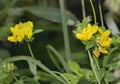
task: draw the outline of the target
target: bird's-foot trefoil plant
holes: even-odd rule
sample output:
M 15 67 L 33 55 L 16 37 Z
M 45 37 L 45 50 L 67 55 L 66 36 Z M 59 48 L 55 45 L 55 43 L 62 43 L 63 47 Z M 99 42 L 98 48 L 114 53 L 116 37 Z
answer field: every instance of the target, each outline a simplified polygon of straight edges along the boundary
M 22 7 L 22 9 L 30 16 L 29 20 L 23 18 L 15 25 L 16 21 L 9 25 L 8 30 L 0 27 L 0 36 L 0 40 L 4 38 L 8 47 L 8 51 L 10 50 L 11 55 L 7 52 L 0 49 L 0 84 L 119 84 L 120 77 L 118 72 L 120 72 L 120 35 L 113 36 L 111 32 L 113 32 L 108 27 L 104 25 L 104 21 L 102 13 L 102 7 L 101 0 L 81 0 L 82 13 L 83 17 L 79 20 L 73 15 L 68 11 L 64 8 L 68 6 L 64 2 L 71 1 L 78 1 L 76 0 L 62 0 L 56 1 L 60 7 L 55 8 L 47 6 L 46 5 L 54 2 L 55 1 L 49 2 L 51 0 L 31 0 L 27 0 L 26 3 L 33 4 L 32 1 L 37 1 L 40 3 L 34 3 L 34 6 L 31 7 Z M 3 11 L 0 11 L 0 15 L 3 16 L 0 20 L 4 20 L 6 15 L 5 14 L 9 7 L 13 6 L 17 0 L 12 0 L 6 7 Z M 90 8 L 88 12 L 85 4 L 86 1 L 91 7 L 92 15 L 89 14 Z M 5 22 L 13 21 L 15 20 L 11 20 L 12 14 L 9 12 L 9 16 Z M 23 10 L 13 9 L 9 10 L 12 11 L 17 10 L 16 14 Z M 94 7 L 94 3 L 98 4 L 98 8 Z M 46 4 L 44 8 L 41 3 L 42 2 Z M 99 18 L 97 15 L 96 8 L 99 13 Z M 20 46 L 21 50 L 17 49 Z M 2 58 L 2 55 L 7 56 Z M 41 6 L 35 6 L 37 4 Z M 3 37 L 1 34 L 3 32 Z M 75 19 L 76 21 L 72 20 Z M 100 19 L 100 21 L 97 20 Z M 1 48 L 1 42 L 0 45 Z M 23 16 L 24 17 L 27 15 Z M 1 10 L 1 6 L 0 9 Z

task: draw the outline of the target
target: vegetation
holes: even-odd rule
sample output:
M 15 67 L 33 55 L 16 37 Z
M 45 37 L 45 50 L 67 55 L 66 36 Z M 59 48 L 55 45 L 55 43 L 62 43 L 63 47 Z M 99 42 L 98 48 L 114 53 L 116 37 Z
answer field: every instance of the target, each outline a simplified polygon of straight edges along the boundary
M 0 84 L 119 84 L 120 82 L 120 60 L 119 62 L 120 56 L 120 51 L 119 47 L 120 47 L 119 25 L 119 21 L 120 13 L 119 15 L 120 6 L 120 0 L 0 0 L 0 43 Z

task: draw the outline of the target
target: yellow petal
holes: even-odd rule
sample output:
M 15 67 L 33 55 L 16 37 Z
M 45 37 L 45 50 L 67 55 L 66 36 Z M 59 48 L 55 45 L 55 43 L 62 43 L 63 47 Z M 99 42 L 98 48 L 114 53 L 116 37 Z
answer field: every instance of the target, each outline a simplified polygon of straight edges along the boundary
M 111 42 L 112 40 L 112 38 L 108 38 L 108 41 Z
M 104 33 L 103 32 L 100 40 L 101 42 L 102 44 L 102 42 L 107 40 L 109 35 L 110 35 L 110 30 L 106 30 Z
M 100 28 L 98 28 L 99 33 L 102 34 L 103 34 L 103 30 Z
M 16 37 L 10 36 L 8 37 L 8 41 L 15 42 L 16 42 L 18 41 L 14 38 Z
M 98 28 L 98 26 L 93 26 L 92 31 L 93 34 L 97 32 Z
M 76 35 L 77 40 L 78 39 L 82 39 L 82 35 L 78 33 Z
M 87 30 L 91 30 L 92 29 L 92 25 L 90 24 L 88 24 L 87 29 Z
M 24 38 L 18 36 L 17 39 L 18 42 L 22 42 Z
M 106 54 L 109 52 L 104 48 L 101 48 L 100 46 L 99 50 L 101 53 Z
M 105 41 L 101 43 L 102 48 L 103 47 L 107 47 L 105 48 L 110 47 L 110 42 L 109 41 Z
M 91 31 L 89 32 L 84 36 L 88 39 L 86 40 L 90 40 L 91 39 L 93 34 L 92 33 Z
M 93 52 L 95 56 L 96 57 L 98 58 L 100 56 L 100 52 L 97 50 L 96 50 Z

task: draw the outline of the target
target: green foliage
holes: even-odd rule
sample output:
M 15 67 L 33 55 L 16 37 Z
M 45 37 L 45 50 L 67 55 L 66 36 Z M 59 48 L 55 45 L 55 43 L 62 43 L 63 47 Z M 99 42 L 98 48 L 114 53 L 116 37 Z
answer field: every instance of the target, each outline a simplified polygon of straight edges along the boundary
M 36 16 L 41 17 L 47 20 L 54 22 L 61 23 L 61 21 L 60 17 L 61 19 L 60 14 L 60 10 L 57 8 L 52 7 L 40 6 L 32 6 L 30 7 L 23 7 L 24 11 L 26 11 Z M 73 14 L 66 10 L 67 23 L 71 25 L 74 25 L 75 21 L 77 21 L 77 19 Z M 68 23 L 70 22 L 74 23 L 72 24 Z
M 88 23 L 91 21 L 91 17 L 87 16 L 89 17 L 84 18 L 81 23 L 80 23 L 76 25 L 77 27 L 77 29 L 72 32 L 76 33 L 81 33 L 83 29 L 83 28 L 87 27 Z
M 91 82 L 95 82 L 96 81 L 93 73 L 91 70 L 85 69 L 80 68 L 79 64 L 74 61 L 70 61 L 69 64 L 71 70 L 73 70 L 71 71 L 75 73 L 71 74 L 73 73 L 64 73 L 63 75 L 69 80 L 70 84 L 78 84 L 79 81 L 85 79 Z
M 94 47 L 95 45 L 95 41 L 91 40 L 88 41 L 83 43 L 86 45 L 86 50 L 90 50 L 89 49 Z
M 86 84 L 97 83 L 96 76 L 95 78 L 95 74 L 93 71 L 90 67 L 91 66 L 90 62 L 88 58 L 88 53 L 86 53 L 86 50 L 89 50 L 95 46 L 95 42 L 92 40 L 83 43 L 83 44 L 74 39 L 71 31 L 73 30 L 75 24 L 80 20 L 81 20 L 81 14 L 79 10 L 79 7 L 76 8 L 71 10 L 68 6 L 69 5 L 67 2 L 69 1 L 71 7 L 72 8 L 72 6 L 79 5 L 80 1 L 77 0 L 66 0 L 65 7 L 66 5 L 66 12 L 64 12 L 66 17 L 66 20 L 62 20 L 66 22 L 69 31 L 65 33 L 69 34 L 71 54 L 72 59 L 68 64 L 65 55 L 65 51 L 63 42 L 62 29 L 61 23 L 63 23 L 61 19 L 62 13 L 60 16 L 60 10 L 58 1 L 50 0 L 0 0 L 0 34 L 0 39 L 2 43 L 3 44 L 0 44 L 4 49 L 0 48 L 0 84 Z M 91 53 L 91 57 L 93 65 L 95 69 L 101 84 L 119 84 L 120 82 L 114 75 L 115 71 L 120 69 L 120 48 L 119 50 L 120 44 L 120 37 L 119 35 L 117 36 L 110 36 L 113 38 L 111 47 L 109 49 L 109 53 L 104 56 L 103 57 L 103 53 L 100 58 L 98 58 L 94 59 L 93 55 Z M 36 59 L 34 59 L 25 55 L 29 55 L 29 53 L 26 49 L 26 45 L 21 45 L 24 44 L 18 45 L 13 44 L 7 42 L 7 37 L 11 34 L 10 29 L 11 25 L 19 22 L 26 21 L 26 20 L 33 21 L 35 26 L 33 30 L 33 33 L 35 37 L 30 40 L 33 49 L 32 49 Z M 86 27 L 88 23 L 92 24 L 91 17 L 89 16 L 90 17 L 83 18 L 83 20 L 77 25 L 77 29 L 72 32 L 76 33 L 81 33 L 82 29 Z M 85 15 L 91 15 L 91 10 L 87 8 L 89 8 L 89 0 L 82 0 L 86 2 L 87 2 L 86 11 L 87 14 Z M 12 69 L 9 63 L 12 63 L 13 61 L 16 66 L 15 70 L 13 71 L 9 70 Z M 119 7 L 118 6 L 119 2 L 117 5 L 117 11 L 111 9 L 112 11 L 117 13 Z M 79 14 L 75 14 L 72 12 L 73 10 L 78 12 L 79 11 Z M 109 1 L 104 3 L 110 3 L 111 5 L 112 0 L 104 0 Z M 102 25 L 101 29 L 106 30 L 106 28 Z M 24 53 L 25 56 L 19 56 L 19 54 Z M 78 20 L 78 18 L 74 15 L 80 15 Z M 6 66 L 2 68 L 3 64 L 6 64 Z M 93 0 L 94 4 L 96 4 L 95 0 Z M 37 41 L 39 42 L 33 42 L 33 40 Z M 112 6 L 113 5 L 108 6 L 111 8 Z M 52 43 L 53 46 L 49 45 Z M 99 17 L 96 18 L 99 20 Z M 27 41 L 29 40 L 24 39 Z M 47 61 L 50 60 L 51 58 L 51 61 Z M 98 25 L 100 25 L 99 22 Z M 70 3 L 73 2 L 72 4 Z M 96 9 L 97 11 L 97 6 Z M 9 51 L 6 50 L 8 49 Z
M 1 40 L 5 41 L 10 33 L 10 28 L 8 28 L 12 25 L 10 23 L 9 25 L 5 25 L 7 26 L 0 27 L 0 40 Z

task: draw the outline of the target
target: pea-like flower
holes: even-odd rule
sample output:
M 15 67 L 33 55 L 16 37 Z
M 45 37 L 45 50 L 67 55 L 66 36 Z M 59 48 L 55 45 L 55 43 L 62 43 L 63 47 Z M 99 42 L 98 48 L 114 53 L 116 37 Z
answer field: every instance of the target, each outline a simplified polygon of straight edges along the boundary
M 100 40 L 100 44 L 101 46 L 106 48 L 109 47 L 112 40 L 113 39 L 109 37 L 110 33 L 110 30 L 106 30 L 106 31 L 102 33 Z
M 98 26 L 92 26 L 91 24 L 87 24 L 89 25 L 85 28 L 84 27 L 81 33 L 76 33 L 77 40 L 78 39 L 80 39 L 82 41 L 87 41 L 91 39 L 94 33 L 96 33 L 98 29 Z
M 33 23 L 30 21 L 23 23 L 19 22 L 21 23 L 15 25 L 15 27 L 11 27 L 10 30 L 12 34 L 12 36 L 8 36 L 8 41 L 15 42 L 22 42 L 25 38 L 29 40 L 31 39 L 33 34 L 32 31 L 33 27 Z
M 100 55 L 100 53 L 107 54 L 108 53 L 107 48 L 110 47 L 110 44 L 112 40 L 113 39 L 109 37 L 110 33 L 110 30 L 107 30 L 103 32 L 100 28 L 99 30 L 100 30 L 99 34 L 100 33 L 99 37 L 96 38 L 99 38 L 96 42 L 98 49 L 97 47 L 94 51 L 94 55 L 98 58 Z
M 76 33 L 76 38 L 82 41 L 86 46 L 90 46 L 89 45 L 88 43 L 90 43 L 91 40 L 91 44 L 93 41 L 93 44 L 92 45 L 90 44 L 91 45 L 90 48 L 94 48 L 93 53 L 95 56 L 96 57 L 98 58 L 101 54 L 102 53 L 103 54 L 107 54 L 108 52 L 108 50 L 107 50 L 110 46 L 110 44 L 112 40 L 113 39 L 109 37 L 110 33 L 110 30 L 103 31 L 103 29 L 102 29 L 96 25 L 93 25 L 89 24 L 85 27 L 83 28 L 81 27 L 83 26 L 79 27 L 80 25 L 78 25 L 78 29 L 78 31 L 74 33 Z M 79 29 L 80 28 L 82 28 L 82 30 Z M 88 42 L 86 41 L 90 41 Z

